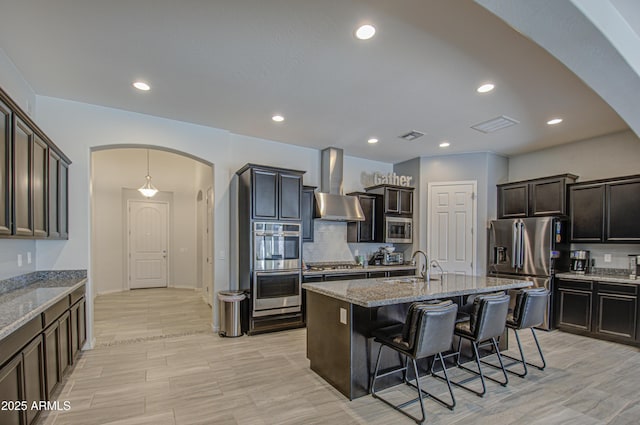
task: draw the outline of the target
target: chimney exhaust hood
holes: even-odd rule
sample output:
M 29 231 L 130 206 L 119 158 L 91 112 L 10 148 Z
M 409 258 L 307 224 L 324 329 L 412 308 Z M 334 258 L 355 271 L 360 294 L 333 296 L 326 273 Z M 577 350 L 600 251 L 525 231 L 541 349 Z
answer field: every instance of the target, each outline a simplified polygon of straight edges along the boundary
M 364 221 L 365 219 L 360 203 L 357 197 L 343 195 L 343 150 L 338 148 L 330 147 L 321 151 L 321 187 L 320 192 L 315 193 L 317 205 L 316 214 L 319 219 L 335 221 Z

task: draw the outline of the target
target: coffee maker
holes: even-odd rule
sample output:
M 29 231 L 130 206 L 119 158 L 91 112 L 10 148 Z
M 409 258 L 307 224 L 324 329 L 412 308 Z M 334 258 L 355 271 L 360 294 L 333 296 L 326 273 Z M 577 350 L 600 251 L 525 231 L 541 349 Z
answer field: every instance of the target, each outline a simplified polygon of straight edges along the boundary
M 574 250 L 570 252 L 570 267 L 571 271 L 577 274 L 588 274 L 590 269 L 590 251 L 586 250 Z

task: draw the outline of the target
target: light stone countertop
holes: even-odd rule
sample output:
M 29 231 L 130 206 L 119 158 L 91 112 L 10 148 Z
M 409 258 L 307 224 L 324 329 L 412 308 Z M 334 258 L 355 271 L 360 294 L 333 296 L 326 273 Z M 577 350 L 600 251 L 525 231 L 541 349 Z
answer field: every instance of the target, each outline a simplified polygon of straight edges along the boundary
M 388 271 L 409 270 L 416 269 L 416 265 L 390 265 L 386 266 L 382 265 L 380 266 L 370 266 L 364 267 L 360 266 L 351 268 L 343 269 L 311 270 L 303 270 L 303 275 L 308 276 L 316 275 L 335 274 L 349 274 L 364 273 L 373 272 Z
M 561 278 L 578 280 L 607 282 L 622 283 L 633 284 L 640 285 L 640 280 L 629 279 L 628 276 L 622 275 L 593 274 L 579 274 L 567 272 L 565 273 L 558 273 L 554 276 Z
M 301 285 L 304 289 L 364 307 L 374 307 L 435 299 L 444 298 L 532 286 L 532 283 L 524 280 L 499 278 L 480 276 L 464 276 L 452 274 L 444 274 L 440 280 L 440 275 L 436 275 L 435 279 L 425 283 L 420 277 L 398 277 L 352 280 L 345 280 L 329 282 L 305 283 Z
M 58 273 L 54 272 L 50 275 L 46 275 L 46 272 L 39 272 L 38 280 L 0 295 L 0 341 L 4 338 L 59 301 L 87 282 L 86 271 L 77 271 L 80 273 L 66 272 Z

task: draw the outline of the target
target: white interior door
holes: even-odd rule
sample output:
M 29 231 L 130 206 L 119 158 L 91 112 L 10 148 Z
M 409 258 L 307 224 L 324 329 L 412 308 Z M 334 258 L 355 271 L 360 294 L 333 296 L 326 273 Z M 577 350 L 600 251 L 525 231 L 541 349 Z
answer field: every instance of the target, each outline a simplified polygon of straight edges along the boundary
M 129 288 L 133 289 L 157 287 L 168 287 L 168 204 L 164 202 L 142 201 L 128 201 L 129 245 Z
M 430 258 L 438 261 L 445 272 L 467 275 L 474 275 L 476 237 L 474 230 L 476 223 L 476 199 L 475 195 L 477 182 L 468 182 L 430 183 L 428 187 L 429 195 L 428 232 L 428 251 Z

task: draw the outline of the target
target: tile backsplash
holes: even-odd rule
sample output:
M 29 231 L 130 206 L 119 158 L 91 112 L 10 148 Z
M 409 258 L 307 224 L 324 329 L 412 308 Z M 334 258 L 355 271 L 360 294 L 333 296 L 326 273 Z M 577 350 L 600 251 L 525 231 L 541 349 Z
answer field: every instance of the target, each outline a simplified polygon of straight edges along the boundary
M 321 220 L 315 220 L 314 225 L 314 242 L 305 242 L 303 245 L 303 260 L 308 263 L 329 262 L 348 262 L 355 261 L 355 255 L 365 255 L 367 258 L 381 246 L 386 245 L 382 243 L 347 243 L 347 223 Z
M 590 251 L 590 256 L 592 260 L 595 260 L 595 267 L 600 270 L 605 269 L 628 269 L 628 255 L 640 255 L 640 245 L 614 244 L 571 244 L 571 250 L 586 250 Z M 604 261 L 606 253 L 611 255 L 611 262 L 608 263 Z

